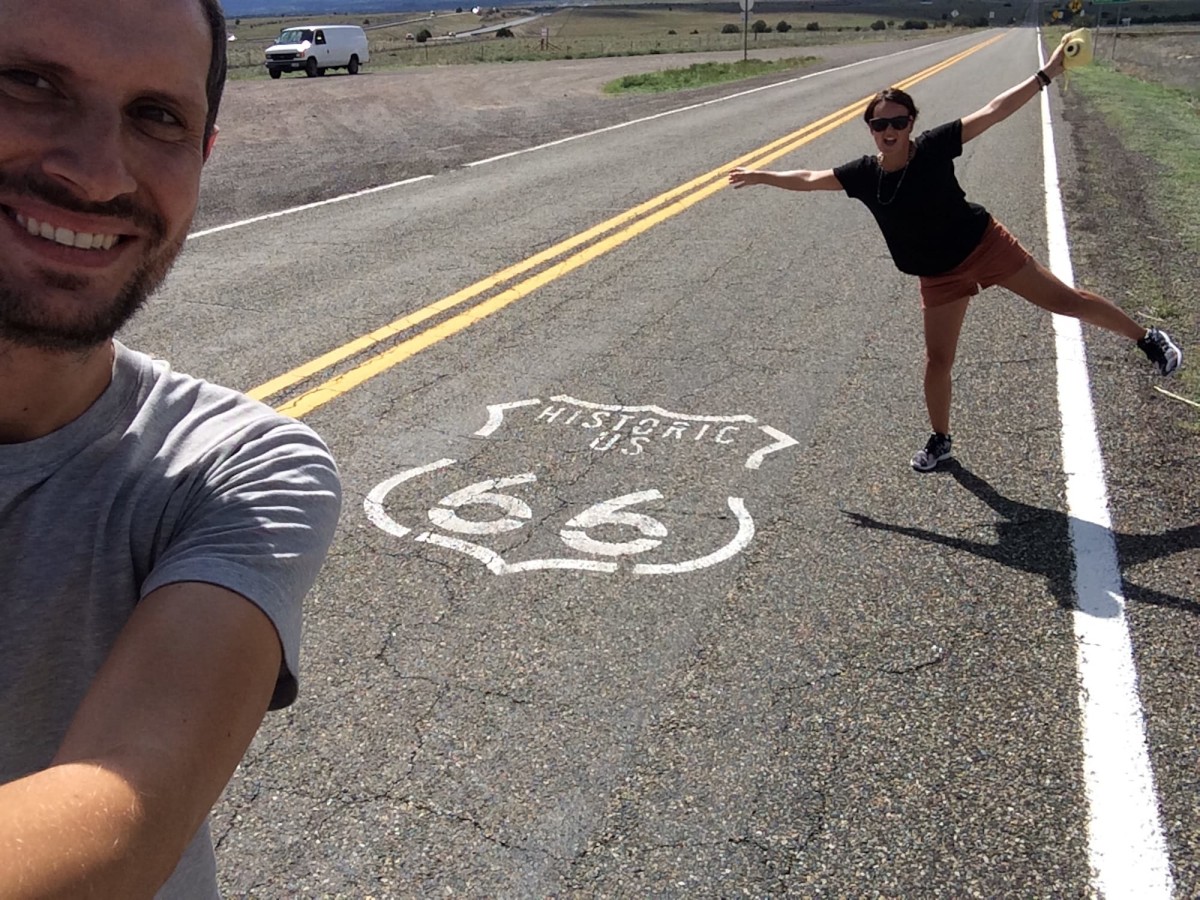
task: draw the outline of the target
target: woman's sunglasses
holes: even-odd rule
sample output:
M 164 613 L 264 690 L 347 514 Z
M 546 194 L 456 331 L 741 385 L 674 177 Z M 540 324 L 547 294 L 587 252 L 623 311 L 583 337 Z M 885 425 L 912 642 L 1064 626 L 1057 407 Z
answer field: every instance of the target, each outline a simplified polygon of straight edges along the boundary
M 904 115 L 902 116 L 873 118 L 869 120 L 869 125 L 873 132 L 883 133 L 890 126 L 897 131 L 901 131 L 908 127 L 911 121 L 911 116 Z

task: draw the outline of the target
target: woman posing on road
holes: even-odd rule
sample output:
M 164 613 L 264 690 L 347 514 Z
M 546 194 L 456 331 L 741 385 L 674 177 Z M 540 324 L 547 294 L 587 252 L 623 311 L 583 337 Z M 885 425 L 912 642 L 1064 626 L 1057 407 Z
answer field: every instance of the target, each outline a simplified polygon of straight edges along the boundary
M 981 206 L 968 202 L 954 174 L 953 159 L 961 155 L 963 145 L 1014 113 L 1063 71 L 1063 47 L 1057 48 L 1044 68 L 967 116 L 910 138 L 918 112 L 912 98 L 901 89 L 883 89 L 868 103 L 864 115 L 878 152 L 833 169 L 778 172 L 735 168 L 728 177 L 735 188 L 759 183 L 795 191 L 840 190 L 864 203 L 875 217 L 897 268 L 920 279 L 926 349 L 924 393 L 933 434 L 911 460 L 912 468 L 928 472 L 951 455 L 950 417 L 952 365 L 969 299 L 981 289 L 997 284 L 1049 311 L 1081 320 L 1132 339 L 1165 376 L 1181 364 L 1182 352 L 1161 329 L 1144 329 L 1108 299 L 1066 285 L 1033 258 L 1008 231 Z

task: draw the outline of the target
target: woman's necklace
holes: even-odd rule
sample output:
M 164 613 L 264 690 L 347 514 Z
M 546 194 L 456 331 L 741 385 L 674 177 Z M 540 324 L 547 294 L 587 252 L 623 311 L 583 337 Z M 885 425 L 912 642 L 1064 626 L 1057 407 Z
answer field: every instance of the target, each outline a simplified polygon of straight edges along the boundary
M 882 154 L 878 155 L 879 173 L 877 185 L 877 203 L 881 206 L 888 206 L 895 200 L 901 187 L 908 168 L 915 151 L 915 147 L 910 143 L 908 153 L 908 157 L 904 167 L 900 171 L 900 177 L 891 195 L 888 200 L 884 201 L 881 196 L 882 188 L 882 183 L 885 172 L 882 165 Z

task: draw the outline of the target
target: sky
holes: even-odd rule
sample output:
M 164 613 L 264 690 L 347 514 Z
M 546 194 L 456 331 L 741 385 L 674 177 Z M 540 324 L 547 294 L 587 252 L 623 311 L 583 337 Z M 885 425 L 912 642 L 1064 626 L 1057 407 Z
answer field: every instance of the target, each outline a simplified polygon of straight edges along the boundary
M 336 13 L 375 13 L 451 7 L 462 4 L 443 0 L 222 0 L 222 5 L 227 18 L 258 16 L 293 15 L 320 15 Z

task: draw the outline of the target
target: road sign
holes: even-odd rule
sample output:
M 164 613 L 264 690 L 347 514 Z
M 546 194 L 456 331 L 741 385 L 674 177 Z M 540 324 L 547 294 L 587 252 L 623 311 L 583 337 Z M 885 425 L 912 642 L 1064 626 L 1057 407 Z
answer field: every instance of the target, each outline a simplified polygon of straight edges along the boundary
M 754 4 L 754 0 L 739 0 L 740 9 L 744 12 L 748 12 L 753 9 Z

